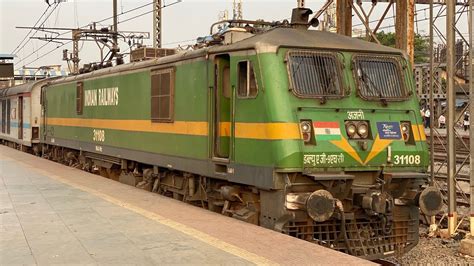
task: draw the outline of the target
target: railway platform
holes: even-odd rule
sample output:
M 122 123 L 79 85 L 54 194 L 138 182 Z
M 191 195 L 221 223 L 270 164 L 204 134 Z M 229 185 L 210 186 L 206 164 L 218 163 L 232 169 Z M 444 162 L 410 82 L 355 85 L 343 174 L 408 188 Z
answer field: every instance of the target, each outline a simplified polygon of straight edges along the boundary
M 371 262 L 360 259 L 269 230 L 233 219 L 149 192 L 11 149 L 0 145 L 0 265 L 101 264 L 153 265 L 160 264 L 210 264 L 243 265 L 251 264 L 312 265 L 371 265 Z

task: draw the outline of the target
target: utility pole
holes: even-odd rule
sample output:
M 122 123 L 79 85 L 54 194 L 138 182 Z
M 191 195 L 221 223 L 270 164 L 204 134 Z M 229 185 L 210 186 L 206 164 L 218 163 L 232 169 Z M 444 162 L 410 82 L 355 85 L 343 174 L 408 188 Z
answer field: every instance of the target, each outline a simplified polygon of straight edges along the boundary
M 162 26 L 162 21 L 161 4 L 161 0 L 154 0 L 153 11 L 153 48 L 161 48 L 162 46 L 162 30 L 161 32 Z
M 115 53 L 118 53 L 118 30 L 117 11 L 117 0 L 113 0 L 113 33 L 114 31 L 113 38 L 113 49 Z
M 474 114 L 474 57 L 474 49 L 473 45 L 474 37 L 474 0 L 469 0 L 469 46 L 470 50 L 469 59 L 469 72 L 470 70 L 469 79 L 469 103 L 470 125 L 470 196 L 470 228 L 471 236 L 474 236 L 474 132 L 472 122 L 472 117 Z
M 435 141 L 434 132 L 434 125 L 435 121 L 434 116 L 434 71 L 434 25 L 433 27 L 434 19 L 434 0 L 430 0 L 429 24 L 430 44 L 429 50 L 430 60 L 429 65 L 430 63 L 429 80 L 429 99 L 430 105 L 433 109 L 431 110 L 430 123 L 430 151 L 435 151 L 434 150 L 434 139 Z M 430 157 L 430 186 L 435 186 L 435 159 L 432 152 L 432 154 Z M 436 216 L 432 216 L 430 220 L 431 225 L 436 226 Z M 430 226 L 430 232 L 433 228 Z M 424 117 L 421 118 L 424 119 Z
M 446 4 L 447 15 L 446 22 L 446 38 L 447 46 L 446 50 L 447 66 L 447 97 L 448 119 L 447 135 L 448 145 L 448 165 L 447 163 L 448 171 L 448 234 L 452 236 L 455 232 L 455 229 L 457 225 L 456 194 L 455 178 L 456 174 L 456 166 L 455 131 L 455 97 L 456 99 L 454 73 L 455 75 L 455 28 L 454 30 L 455 22 L 455 9 L 456 3 L 453 1 L 447 1 Z M 430 106 L 431 110 L 434 106 Z

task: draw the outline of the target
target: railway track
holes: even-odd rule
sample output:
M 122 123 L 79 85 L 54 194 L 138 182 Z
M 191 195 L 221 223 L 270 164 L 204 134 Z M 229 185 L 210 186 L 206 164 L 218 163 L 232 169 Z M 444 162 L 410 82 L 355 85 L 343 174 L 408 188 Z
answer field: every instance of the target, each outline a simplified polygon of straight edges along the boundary
M 469 136 L 462 136 L 462 139 L 456 138 L 456 162 L 459 164 L 464 164 L 469 166 L 470 159 L 469 152 Z M 436 162 L 447 162 L 447 136 L 438 136 L 434 138 L 434 148 L 433 155 Z M 470 196 L 469 192 L 462 193 L 457 187 L 457 205 L 461 206 L 470 207 Z M 459 173 L 461 174 L 456 175 L 456 180 L 469 183 L 470 181 L 470 176 L 467 174 L 463 174 Z M 446 173 L 438 173 L 434 176 L 436 180 L 446 182 L 448 177 Z M 441 191 L 444 195 L 447 195 L 447 188 L 442 188 Z M 428 147 L 431 148 L 430 141 L 431 139 L 427 136 Z
M 457 196 L 457 200 L 456 201 L 458 206 L 470 207 L 470 192 L 460 192 L 458 187 L 456 192 Z M 445 174 L 438 174 L 435 176 L 435 180 L 447 182 L 447 175 Z M 458 175 L 457 178 L 458 181 L 462 181 L 470 183 L 469 182 L 470 180 L 468 175 Z M 447 192 L 447 187 L 441 187 L 440 190 L 447 200 L 447 196 L 448 190 Z
M 469 175 L 463 174 L 459 174 L 456 176 L 456 180 L 459 181 L 470 182 L 470 178 Z M 443 173 L 438 173 L 437 175 L 436 173 L 435 179 L 439 180 L 443 180 L 443 181 L 447 180 L 447 174 Z
M 462 136 L 461 139 L 456 137 L 456 145 L 455 143 L 456 151 L 456 163 L 469 163 L 469 136 Z M 433 155 L 436 161 L 447 161 L 447 137 L 442 135 L 434 137 L 434 146 Z M 427 136 L 428 147 L 431 148 L 430 141 L 432 140 Z

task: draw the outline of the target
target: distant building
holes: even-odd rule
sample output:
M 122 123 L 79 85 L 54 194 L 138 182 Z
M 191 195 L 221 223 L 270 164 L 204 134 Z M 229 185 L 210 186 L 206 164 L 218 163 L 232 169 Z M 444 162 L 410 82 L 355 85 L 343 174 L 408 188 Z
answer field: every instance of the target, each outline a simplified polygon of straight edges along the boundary
M 38 80 L 53 77 L 63 77 L 69 75 L 69 71 L 63 70 L 60 65 L 54 65 L 50 66 L 44 66 L 36 68 L 25 68 L 19 69 L 12 71 L 13 75 L 7 78 L 0 77 L 0 89 L 17 85 L 23 84 L 30 81 Z
M 60 65 L 55 65 L 53 66 L 47 66 L 36 68 L 27 68 L 15 70 L 14 74 L 15 80 L 15 85 L 21 84 L 33 80 L 38 80 L 51 77 L 55 77 L 68 76 L 70 71 L 63 70 Z

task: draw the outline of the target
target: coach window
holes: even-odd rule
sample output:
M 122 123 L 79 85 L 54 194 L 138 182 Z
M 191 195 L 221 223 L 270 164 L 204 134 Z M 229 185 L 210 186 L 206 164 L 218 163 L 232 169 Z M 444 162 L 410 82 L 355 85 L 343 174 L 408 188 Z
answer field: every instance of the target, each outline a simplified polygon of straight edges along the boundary
M 83 99 L 84 91 L 83 82 L 77 82 L 76 87 L 76 109 L 77 115 L 82 115 L 83 111 Z
M 164 70 L 159 70 L 151 72 L 151 120 L 154 122 L 173 122 L 174 96 L 175 74 L 174 69 L 166 69 Z
M 257 94 L 258 90 L 254 68 L 252 62 L 248 61 L 243 61 L 238 63 L 238 98 L 255 98 Z

